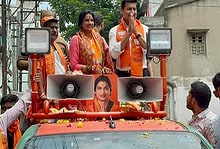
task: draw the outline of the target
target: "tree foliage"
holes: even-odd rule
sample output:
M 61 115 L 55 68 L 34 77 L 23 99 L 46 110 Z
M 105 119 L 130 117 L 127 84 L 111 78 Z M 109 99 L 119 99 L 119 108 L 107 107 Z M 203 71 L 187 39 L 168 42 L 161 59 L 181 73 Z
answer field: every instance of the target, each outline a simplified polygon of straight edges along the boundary
M 59 19 L 60 31 L 66 40 L 70 40 L 70 39 L 73 35 L 79 31 L 78 25 L 77 20 L 78 22 L 78 17 L 80 12 L 87 9 L 94 11 L 92 12 L 97 12 L 101 13 L 104 17 L 105 27 L 104 31 L 101 32 L 102 36 L 108 41 L 108 35 L 109 31 L 111 28 L 119 23 L 120 13 L 120 6 L 121 0 L 58 0 L 50 0 L 50 4 L 52 8 L 59 17 Z M 139 17 L 141 15 L 140 10 L 139 13 L 138 12 Z M 138 7 L 139 11 L 140 7 Z

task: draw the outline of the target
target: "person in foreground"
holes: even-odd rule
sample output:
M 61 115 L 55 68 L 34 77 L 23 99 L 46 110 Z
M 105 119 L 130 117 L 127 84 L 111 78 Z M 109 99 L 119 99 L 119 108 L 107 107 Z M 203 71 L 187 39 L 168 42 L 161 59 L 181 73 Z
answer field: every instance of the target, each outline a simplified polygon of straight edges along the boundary
M 220 99 L 220 72 L 216 73 L 212 80 L 213 85 L 215 90 L 213 92 L 215 96 L 216 97 Z M 216 140 L 216 144 L 215 148 L 218 149 L 220 149 L 220 120 L 218 117 L 218 121 L 216 123 L 214 131 L 215 132 Z
M 109 78 L 108 77 L 104 75 L 101 75 L 97 77 L 95 81 L 94 88 L 95 95 L 94 99 L 93 104 L 90 109 L 91 111 L 96 112 L 108 112 L 119 111 L 119 107 L 111 100 L 110 99 L 112 88 L 111 82 Z
M 13 123 L 8 127 L 7 132 L 8 149 L 13 149 L 16 145 L 20 139 L 22 134 L 20 129 L 20 125 L 18 117 L 17 119 L 15 119 Z M 13 107 L 14 105 L 19 99 L 16 95 L 10 94 L 8 94 L 4 96 L 1 99 L 1 114 L 5 113 L 6 111 L 7 110 Z
M 204 83 L 199 81 L 197 81 L 191 84 L 191 88 L 188 94 L 187 98 L 187 102 L 186 107 L 193 112 L 193 114 L 192 119 L 188 122 L 189 124 L 190 125 L 196 128 L 210 143 L 213 147 L 215 147 L 216 141 L 216 139 L 214 131 L 215 124 L 218 119 L 218 116 L 209 109 L 209 105 L 211 98 L 211 91 L 207 84 Z
M 80 31 L 75 35 L 71 38 L 69 52 L 70 59 L 70 63 L 72 71 L 76 71 L 74 70 L 80 71 L 85 74 L 95 74 L 112 73 L 113 71 L 113 65 L 111 57 L 109 53 L 108 45 L 104 42 L 103 38 L 98 32 L 94 31 L 94 13 L 89 10 L 85 10 L 80 13 L 80 14 L 78 18 L 78 25 L 80 29 Z
M 111 55 L 113 59 L 116 59 L 116 74 L 120 77 L 136 76 L 140 77 L 145 76 L 150 76 L 150 75 L 147 70 L 147 61 L 145 55 L 147 54 L 146 39 L 146 34 L 148 31 L 148 27 L 144 25 L 138 20 L 136 19 L 137 15 L 137 0 L 122 0 L 121 5 L 120 12 L 122 15 L 122 17 L 120 21 L 120 24 L 112 28 L 109 33 L 109 50 Z
M 0 116 L 0 148 L 2 149 L 6 149 L 8 148 L 7 141 L 7 129 L 22 113 L 25 114 L 27 110 L 27 107 L 30 105 L 31 101 L 31 92 L 29 91 L 27 92 L 25 92 L 21 97 L 15 104 L 13 107 L 7 110 L 2 114 Z

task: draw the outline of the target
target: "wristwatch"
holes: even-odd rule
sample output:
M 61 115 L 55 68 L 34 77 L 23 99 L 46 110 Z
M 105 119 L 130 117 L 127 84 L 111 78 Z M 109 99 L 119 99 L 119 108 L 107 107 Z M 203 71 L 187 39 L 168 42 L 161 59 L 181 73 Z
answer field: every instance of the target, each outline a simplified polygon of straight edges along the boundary
M 141 34 L 137 34 L 136 36 L 136 40 L 137 39 L 141 37 Z

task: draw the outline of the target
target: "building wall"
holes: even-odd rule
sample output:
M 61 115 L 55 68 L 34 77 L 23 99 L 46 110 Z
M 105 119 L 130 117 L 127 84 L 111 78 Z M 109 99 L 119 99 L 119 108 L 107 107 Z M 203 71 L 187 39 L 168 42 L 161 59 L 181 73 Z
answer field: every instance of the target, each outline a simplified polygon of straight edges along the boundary
M 196 2 L 186 4 L 168 9 L 167 10 L 168 22 L 168 26 L 172 28 L 173 34 L 173 48 L 172 53 L 168 60 L 167 68 L 168 76 L 183 76 L 187 77 L 202 76 L 212 76 L 218 71 L 220 71 L 218 63 L 220 62 L 219 56 L 220 54 L 220 45 L 218 40 L 218 36 L 220 35 L 219 25 L 220 27 L 220 20 L 219 18 L 220 10 L 218 6 L 220 6 L 220 0 L 201 0 Z M 186 29 L 209 29 L 206 35 L 206 40 L 207 56 L 196 56 L 190 54 L 189 36 Z
M 173 47 L 171 55 L 167 59 L 167 76 L 170 84 L 174 84 L 169 87 L 167 110 L 169 114 L 168 113 L 168 118 L 176 120 L 185 123 L 191 118 L 192 112 L 186 108 L 186 97 L 190 88 L 191 83 L 197 80 L 201 80 L 208 84 L 212 91 L 214 90 L 211 82 L 212 78 L 216 73 L 220 71 L 219 65 L 220 61 L 219 54 L 220 56 L 220 44 L 219 40 L 220 30 L 219 28 L 220 24 L 220 10 L 219 8 L 220 4 L 220 0 L 197 0 L 197 1 L 173 7 L 166 9 L 167 15 L 167 19 L 168 27 L 172 27 L 173 43 Z M 187 33 L 187 29 L 209 29 L 206 35 L 206 42 L 207 56 L 198 56 L 190 54 L 189 34 Z M 210 109 L 216 113 L 216 114 L 220 114 L 220 102 L 212 93 L 212 99 L 210 105 Z M 154 64 L 155 75 L 159 75 L 159 64 Z

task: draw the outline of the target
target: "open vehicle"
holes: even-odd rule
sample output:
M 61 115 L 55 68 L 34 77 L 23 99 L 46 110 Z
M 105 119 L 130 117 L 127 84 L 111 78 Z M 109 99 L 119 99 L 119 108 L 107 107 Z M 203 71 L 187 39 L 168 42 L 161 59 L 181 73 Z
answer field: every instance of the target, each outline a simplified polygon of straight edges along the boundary
M 43 100 L 39 97 L 37 83 L 32 80 L 32 106 L 29 111 L 28 117 L 32 124 L 25 132 L 16 148 L 21 149 L 31 149 L 35 148 L 44 149 L 50 148 L 55 149 L 66 148 L 64 149 L 78 148 L 82 149 L 87 148 L 138 148 L 161 149 L 169 148 L 176 149 L 186 148 L 207 149 L 213 148 L 206 139 L 197 131 L 191 127 L 169 120 L 162 120 L 166 115 L 165 106 L 167 95 L 166 72 L 166 54 L 159 54 L 161 70 L 161 77 L 156 78 L 144 77 L 137 77 L 119 78 L 114 74 L 107 75 L 111 80 L 113 88 L 111 97 L 119 106 L 118 112 L 87 112 L 92 102 L 93 96 L 93 89 L 94 79 L 98 75 L 50 75 L 47 79 L 47 95 L 48 99 Z M 32 61 L 32 77 L 37 71 L 37 64 L 40 54 L 31 52 L 30 57 Z M 143 102 L 148 109 L 144 111 L 129 107 L 126 103 L 133 101 Z M 74 97 L 64 98 L 66 82 L 74 86 Z M 67 109 L 69 105 L 77 107 L 73 110 Z M 137 91 L 136 88 L 142 89 Z M 31 40 L 35 42 L 37 40 Z

